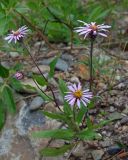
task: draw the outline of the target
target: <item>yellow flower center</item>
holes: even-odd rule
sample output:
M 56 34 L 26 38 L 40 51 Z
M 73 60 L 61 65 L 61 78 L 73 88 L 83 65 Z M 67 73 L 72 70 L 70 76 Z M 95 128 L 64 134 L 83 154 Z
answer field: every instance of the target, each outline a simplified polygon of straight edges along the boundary
M 78 90 L 73 93 L 76 98 L 81 98 L 83 94 L 81 90 Z
M 90 28 L 94 31 L 96 31 L 98 27 L 96 26 L 98 25 L 91 25 Z
M 16 36 L 20 34 L 21 33 L 17 30 L 18 31 L 12 31 L 13 35 Z

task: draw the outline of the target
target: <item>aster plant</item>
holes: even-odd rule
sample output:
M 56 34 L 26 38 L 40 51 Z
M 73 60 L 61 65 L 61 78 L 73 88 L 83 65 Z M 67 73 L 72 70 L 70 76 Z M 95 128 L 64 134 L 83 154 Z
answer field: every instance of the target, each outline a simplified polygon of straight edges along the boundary
M 16 43 L 20 41 L 20 44 L 26 49 L 32 60 L 35 65 L 39 71 L 40 75 L 32 75 L 33 80 L 39 89 L 38 92 L 43 98 L 46 102 L 50 102 L 53 101 L 55 105 L 58 109 L 56 113 L 46 111 L 44 110 L 42 111 L 44 115 L 52 119 L 58 120 L 58 121 L 62 122 L 63 125 L 58 129 L 57 129 L 42 131 L 33 132 L 31 136 L 38 138 L 51 138 L 52 140 L 56 139 L 60 139 L 65 141 L 69 143 L 64 143 L 63 146 L 57 147 L 49 147 L 49 145 L 45 148 L 43 148 L 40 152 L 41 156 L 40 160 L 43 156 L 57 156 L 75 148 L 78 143 L 85 140 L 92 140 L 97 138 L 101 138 L 95 130 L 96 127 L 96 129 L 100 127 L 106 123 L 94 124 L 92 123 L 88 114 L 88 111 L 89 107 L 93 105 L 93 99 L 94 97 L 91 91 L 91 81 L 90 84 L 90 90 L 88 89 L 82 89 L 82 87 L 81 83 L 68 85 L 61 79 L 59 79 L 59 87 L 60 95 L 62 95 L 63 101 L 63 106 L 61 109 L 56 98 L 55 94 L 50 84 L 49 83 L 49 79 L 53 77 L 54 75 L 54 71 L 57 61 L 59 57 L 55 57 L 51 63 L 50 64 L 50 70 L 48 76 L 48 78 L 45 77 L 39 67 L 32 55 L 29 49 L 27 44 L 24 41 L 24 39 L 27 34 L 29 30 L 28 27 L 24 26 L 15 31 L 11 31 L 11 33 L 4 39 L 8 41 L 8 43 L 12 42 Z M 80 35 L 84 35 L 84 39 L 88 36 L 89 36 L 91 40 L 91 49 L 90 53 L 92 58 L 93 41 L 94 41 L 97 35 L 105 36 L 105 33 L 101 33 L 103 32 L 107 32 L 105 28 L 109 28 L 109 26 L 101 25 L 96 25 L 96 23 L 87 24 L 85 23 L 84 22 L 85 28 L 79 26 L 76 30 Z M 18 71 L 13 76 L 16 80 L 20 80 L 24 77 L 22 72 Z M 46 85 L 50 92 L 51 90 L 51 96 L 47 95 L 40 87 Z M 90 77 L 92 73 L 90 70 Z M 68 153 L 71 154 L 71 152 Z
M 96 22 L 91 22 L 90 24 L 80 20 L 77 20 L 82 23 L 83 23 L 83 26 L 77 27 L 75 28 L 75 32 L 76 32 L 80 35 L 84 37 L 84 39 L 88 37 L 89 38 L 91 43 L 90 50 L 90 91 L 92 90 L 93 76 L 93 72 L 92 61 L 93 49 L 93 45 L 95 40 L 97 36 L 107 37 L 107 33 L 109 28 L 111 28 L 111 26 L 102 24 L 101 25 L 97 25 Z

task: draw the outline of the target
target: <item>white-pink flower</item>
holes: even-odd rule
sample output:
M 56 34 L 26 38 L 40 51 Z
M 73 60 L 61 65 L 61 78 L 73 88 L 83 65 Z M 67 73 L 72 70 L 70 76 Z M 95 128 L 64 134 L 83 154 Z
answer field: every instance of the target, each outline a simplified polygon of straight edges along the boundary
M 16 31 L 12 30 L 10 34 L 7 35 L 7 37 L 3 38 L 8 41 L 8 43 L 12 42 L 13 40 L 15 43 L 20 40 L 24 37 L 25 37 L 25 36 L 29 30 L 28 27 L 24 26 L 23 26 Z
M 63 98 L 72 106 L 74 106 L 76 103 L 79 108 L 80 108 L 82 102 L 84 106 L 87 106 L 88 103 L 90 103 L 90 99 L 92 98 L 92 92 L 88 92 L 90 91 L 88 89 L 83 91 L 82 92 L 82 87 L 80 83 L 77 84 L 79 85 L 73 84 L 69 86 L 68 85 L 69 92 L 67 92 L 67 95 Z
M 109 31 L 107 29 L 111 28 L 111 26 L 102 24 L 101 25 L 97 25 L 96 22 L 92 22 L 89 24 L 83 21 L 79 20 L 78 21 L 82 23 L 83 23 L 84 26 L 80 27 L 76 27 L 75 30 L 75 32 L 79 33 L 79 35 L 83 35 L 84 37 L 84 39 L 89 36 L 92 38 L 94 38 L 98 35 L 105 37 L 107 37 L 106 31 L 107 32 Z

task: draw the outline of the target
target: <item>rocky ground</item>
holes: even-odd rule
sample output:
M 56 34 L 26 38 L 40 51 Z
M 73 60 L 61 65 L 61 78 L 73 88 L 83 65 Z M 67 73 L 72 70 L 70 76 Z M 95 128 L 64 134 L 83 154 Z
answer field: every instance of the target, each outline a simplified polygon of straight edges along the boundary
M 93 89 L 95 95 L 98 95 L 102 97 L 102 100 L 98 101 L 95 108 L 91 109 L 89 113 L 93 117 L 94 121 L 101 121 L 105 119 L 109 119 L 114 118 L 115 120 L 108 125 L 102 128 L 99 132 L 102 136 L 102 140 L 98 140 L 91 142 L 80 143 L 73 151 L 69 159 L 74 160 L 128 160 L 128 90 L 128 58 L 124 55 L 128 55 L 128 51 L 117 51 L 121 54 L 116 57 L 115 53 L 115 49 L 99 49 L 97 44 L 94 49 L 94 64 L 95 72 Z M 25 90 L 15 94 L 15 99 L 17 106 L 17 114 L 13 116 L 9 114 L 7 117 L 6 123 L 1 133 L 0 140 L 0 160 L 62 160 L 67 159 L 68 152 L 63 157 L 51 158 L 40 158 L 38 151 L 49 143 L 49 139 L 33 139 L 31 136 L 31 132 L 34 130 L 44 130 L 56 128 L 60 127 L 61 123 L 47 118 L 37 109 L 45 109 L 53 112 L 57 111 L 53 103 L 47 103 L 35 92 L 33 92 L 29 89 L 25 89 Z M 55 76 L 50 82 L 55 91 L 56 97 L 61 107 L 63 105 L 63 101 L 58 92 L 57 87 L 57 82 L 59 77 L 63 78 L 67 82 L 77 82 L 81 81 L 85 86 L 88 86 L 89 73 L 88 70 L 88 66 L 77 62 L 85 61 L 88 62 L 89 48 L 73 49 L 72 51 L 67 47 L 63 44 L 59 44 L 59 47 L 65 48 L 60 51 L 52 51 L 47 48 L 43 41 L 39 41 L 34 44 L 33 48 L 31 48 L 31 52 L 35 58 L 41 70 L 46 77 L 49 70 L 50 69 L 48 65 L 53 58 L 59 53 L 61 53 L 61 55 L 58 62 L 57 61 Z M 2 63 L 7 67 L 11 66 L 14 62 L 22 62 L 25 66 L 23 70 L 22 70 L 25 75 L 23 80 L 20 81 L 24 84 L 28 84 L 37 87 L 33 81 L 30 77 L 30 73 L 33 72 L 39 74 L 38 70 L 34 65 L 32 61 L 28 57 L 20 56 L 15 52 L 10 52 L 9 55 L 2 53 Z M 51 145 L 57 146 L 62 144 L 64 142 L 57 141 L 53 141 Z M 43 87 L 42 89 L 47 92 L 47 87 Z

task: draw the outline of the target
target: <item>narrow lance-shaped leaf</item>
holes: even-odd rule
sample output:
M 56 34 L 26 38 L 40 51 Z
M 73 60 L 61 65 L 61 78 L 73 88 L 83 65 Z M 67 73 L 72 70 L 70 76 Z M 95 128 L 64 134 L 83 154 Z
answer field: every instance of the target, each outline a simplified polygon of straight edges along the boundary
M 78 124 L 82 122 L 83 118 L 87 111 L 87 108 L 85 106 L 81 105 L 81 106 L 77 114 L 77 115 L 76 119 Z
M 66 113 L 69 117 L 70 116 L 72 115 L 73 117 L 73 112 L 70 105 L 65 101 L 64 104 L 64 109 L 65 115 Z
M 12 77 L 10 77 L 9 80 L 10 84 L 12 87 L 13 88 L 16 90 L 18 90 L 18 91 L 22 89 L 23 87 L 20 81 Z
M 68 90 L 66 83 L 60 78 L 59 81 L 59 88 L 62 95 L 64 96 Z
M 0 128 L 1 130 L 3 126 L 5 121 L 5 112 L 3 106 L 4 108 L 4 105 L 1 99 L 0 100 Z
M 70 150 L 75 146 L 72 144 L 68 145 L 62 145 L 64 146 L 53 148 L 55 147 L 48 147 L 41 150 L 40 149 L 40 154 L 43 156 L 53 156 L 51 157 L 56 156 L 58 156 L 63 154 L 69 150 Z
M 50 118 L 59 120 L 64 121 L 66 121 L 66 118 L 64 114 L 58 113 L 54 113 L 50 112 L 42 111 L 44 115 Z
M 9 70 L 8 69 L 4 67 L 0 64 L 0 77 L 5 78 L 7 78 L 9 75 Z
M 32 135 L 33 137 L 38 138 L 49 138 L 60 139 L 69 140 L 73 139 L 74 135 L 74 132 L 68 129 L 54 129 L 56 130 L 51 130 L 43 131 L 33 132 Z
M 48 84 L 46 80 L 43 76 L 39 75 L 37 75 L 33 74 L 34 81 L 35 79 L 37 83 L 41 86 L 49 85 Z
M 52 78 L 54 75 L 55 67 L 59 57 L 58 56 L 56 57 L 51 61 L 49 65 L 50 65 L 50 67 L 49 78 Z
M 14 101 L 13 94 L 10 87 L 6 85 L 6 87 L 5 85 L 2 91 L 2 94 L 4 102 L 6 105 L 9 111 L 13 113 L 16 111 L 16 106 Z
M 80 134 L 76 135 L 77 137 L 83 140 L 93 140 L 99 137 L 99 135 L 92 129 L 86 129 L 84 130 L 78 133 Z

